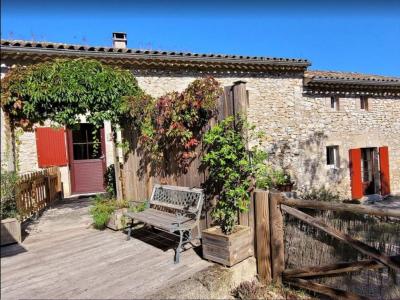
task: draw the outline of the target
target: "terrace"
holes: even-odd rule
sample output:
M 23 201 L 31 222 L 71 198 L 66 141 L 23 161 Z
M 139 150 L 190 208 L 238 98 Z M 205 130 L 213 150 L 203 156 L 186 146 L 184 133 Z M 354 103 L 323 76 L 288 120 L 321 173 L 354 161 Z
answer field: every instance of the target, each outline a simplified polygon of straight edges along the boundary
M 1 248 L 1 293 L 2 299 L 19 299 L 23 298 L 38 299 L 49 298 L 53 299 L 124 298 L 144 298 L 165 287 L 186 279 L 197 272 L 205 269 L 212 264 L 204 260 L 192 249 L 183 252 L 180 264 L 174 264 L 171 236 L 156 232 L 151 232 L 144 229 L 135 230 L 130 241 L 126 241 L 126 235 L 119 231 L 106 230 L 102 231 L 91 228 L 92 221 L 88 213 L 90 202 L 88 198 L 78 198 L 68 199 L 59 202 L 52 208 L 44 212 L 40 219 L 28 228 L 29 233 L 21 244 L 16 244 Z

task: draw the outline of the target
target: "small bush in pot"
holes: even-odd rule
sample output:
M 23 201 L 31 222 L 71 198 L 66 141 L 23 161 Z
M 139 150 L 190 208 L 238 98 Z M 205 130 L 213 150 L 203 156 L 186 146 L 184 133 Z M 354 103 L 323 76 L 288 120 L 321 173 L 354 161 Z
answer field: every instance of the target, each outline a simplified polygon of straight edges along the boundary
M 289 174 L 287 173 L 282 169 L 274 169 L 272 173 L 272 185 L 280 191 L 284 192 L 288 192 L 292 191 L 293 183 Z
M 207 152 L 204 156 L 202 160 L 204 164 L 209 170 L 209 176 L 205 185 L 208 195 L 217 195 L 218 200 L 214 209 L 212 215 L 216 220 L 224 234 L 231 234 L 236 223 L 237 211 L 243 212 L 248 209 L 250 198 L 250 189 L 252 182 L 252 170 L 248 152 L 246 148 L 246 142 L 242 134 L 245 123 L 241 118 L 237 121 L 231 116 L 222 121 L 209 130 L 204 137 L 204 143 L 207 148 Z
M 254 179 L 250 156 L 246 146 L 247 142 L 242 133 L 246 125 L 243 119 L 237 116 L 235 121 L 235 117 L 229 117 L 213 127 L 204 135 L 204 142 L 207 151 L 203 158 L 203 162 L 209 171 L 209 175 L 205 185 L 206 192 L 209 198 L 217 197 L 217 201 L 211 215 L 219 226 L 212 227 L 203 231 L 202 238 L 203 254 L 204 258 L 223 264 L 227 266 L 231 266 L 245 259 L 253 254 L 252 239 L 250 227 L 246 226 L 237 225 L 237 216 L 238 212 L 247 212 L 250 201 L 250 192 L 253 186 Z
M 1 245 L 5 245 L 14 243 L 21 242 L 21 224 L 18 213 L 16 201 L 16 192 L 18 181 L 18 177 L 16 172 L 12 172 L 1 169 L 1 204 L 0 208 L 1 224 Z
M 16 195 L 16 188 L 18 177 L 16 172 L 12 172 L 1 169 L 1 205 L 0 209 L 1 219 L 12 218 L 16 218 L 18 214 L 15 195 Z

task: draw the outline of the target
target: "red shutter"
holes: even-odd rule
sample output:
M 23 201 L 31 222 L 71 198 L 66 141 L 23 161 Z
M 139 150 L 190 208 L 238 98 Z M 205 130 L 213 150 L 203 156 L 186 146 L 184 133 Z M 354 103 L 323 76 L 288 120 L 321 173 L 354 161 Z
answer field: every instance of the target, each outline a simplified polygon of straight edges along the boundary
M 58 129 L 47 127 L 43 127 L 35 129 L 36 137 L 36 141 L 38 160 L 39 167 L 43 168 L 53 166 L 64 166 L 68 163 L 66 150 L 65 137 L 65 132 L 64 128 Z
M 379 148 L 379 159 L 380 171 L 381 189 L 381 193 L 382 195 L 386 195 L 390 194 L 390 184 L 389 167 L 389 163 L 388 148 L 389 147 L 385 146 Z
M 362 197 L 363 197 L 362 179 L 361 174 L 361 149 L 350 149 L 349 152 L 349 163 L 350 173 L 351 185 L 352 199 L 358 199 Z

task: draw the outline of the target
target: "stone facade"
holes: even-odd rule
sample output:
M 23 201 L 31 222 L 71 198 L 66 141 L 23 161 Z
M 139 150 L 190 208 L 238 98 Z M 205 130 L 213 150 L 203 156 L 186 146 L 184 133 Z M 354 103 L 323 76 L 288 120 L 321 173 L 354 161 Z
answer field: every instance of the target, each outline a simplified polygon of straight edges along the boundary
M 388 146 L 390 162 L 390 185 L 393 194 L 400 194 L 400 99 L 376 98 L 369 97 L 369 111 L 360 110 L 360 98 L 339 98 L 340 107 L 338 111 L 330 108 L 330 97 L 317 97 L 306 94 L 303 88 L 304 72 L 280 73 L 276 72 L 266 73 L 230 72 L 212 72 L 208 74 L 217 78 L 223 86 L 228 86 L 239 80 L 245 81 L 249 95 L 248 120 L 266 135 L 264 146 L 270 154 L 270 161 L 289 170 L 298 190 L 303 191 L 324 186 L 339 192 L 343 198 L 351 198 L 350 184 L 349 157 L 348 150 L 354 148 Z M 153 96 L 158 96 L 174 90 L 181 91 L 193 80 L 207 74 L 203 72 L 185 71 L 151 71 L 133 71 L 141 88 Z M 21 173 L 38 169 L 34 133 L 25 133 L 21 136 L 20 157 Z M 333 168 L 326 166 L 326 146 L 334 145 L 339 147 L 340 168 Z M 105 124 L 107 145 L 106 150 L 107 164 L 111 164 L 112 148 L 109 125 Z M 2 152 L 3 150 L 3 134 L 4 128 L 2 125 Z M 65 172 L 66 182 L 69 174 Z
M 213 74 L 224 86 L 230 85 L 239 80 L 244 80 L 249 94 L 248 120 L 266 135 L 264 146 L 270 154 L 270 160 L 275 164 L 287 169 L 296 183 L 296 188 L 301 192 L 314 188 L 324 187 L 329 188 L 339 193 L 344 198 L 351 198 L 349 160 L 349 149 L 356 148 L 389 146 L 390 183 L 392 194 L 400 194 L 400 99 L 369 98 L 369 111 L 361 110 L 360 105 L 360 98 L 339 98 L 340 106 L 338 112 L 330 107 L 330 97 L 316 97 L 303 93 L 303 74 L 270 74 L 254 76 L 247 74 Z M 154 96 L 159 96 L 171 90 L 182 91 L 191 81 L 205 74 L 184 72 L 166 73 L 134 72 L 141 87 L 148 93 Z M 326 146 L 339 146 L 340 168 L 332 168 L 326 165 Z

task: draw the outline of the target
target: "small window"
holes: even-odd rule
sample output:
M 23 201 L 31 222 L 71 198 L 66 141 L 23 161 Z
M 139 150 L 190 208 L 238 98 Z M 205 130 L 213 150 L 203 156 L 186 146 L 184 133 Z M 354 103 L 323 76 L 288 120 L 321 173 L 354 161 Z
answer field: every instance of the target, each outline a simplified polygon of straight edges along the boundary
M 339 159 L 339 147 L 337 146 L 328 146 L 327 148 L 326 146 L 326 151 L 327 165 L 334 168 L 339 168 L 340 164 Z
M 331 98 L 331 109 L 338 111 L 339 111 L 339 97 L 334 96 L 332 97 Z
M 368 110 L 368 98 L 365 96 L 361 96 L 360 99 L 360 106 L 361 110 L 369 111 Z
M 96 159 L 100 158 L 101 154 L 100 147 L 101 149 L 100 140 L 100 131 L 95 129 L 95 127 L 91 124 L 81 123 L 78 129 L 72 131 L 73 152 L 73 156 L 74 160 L 79 160 Z

